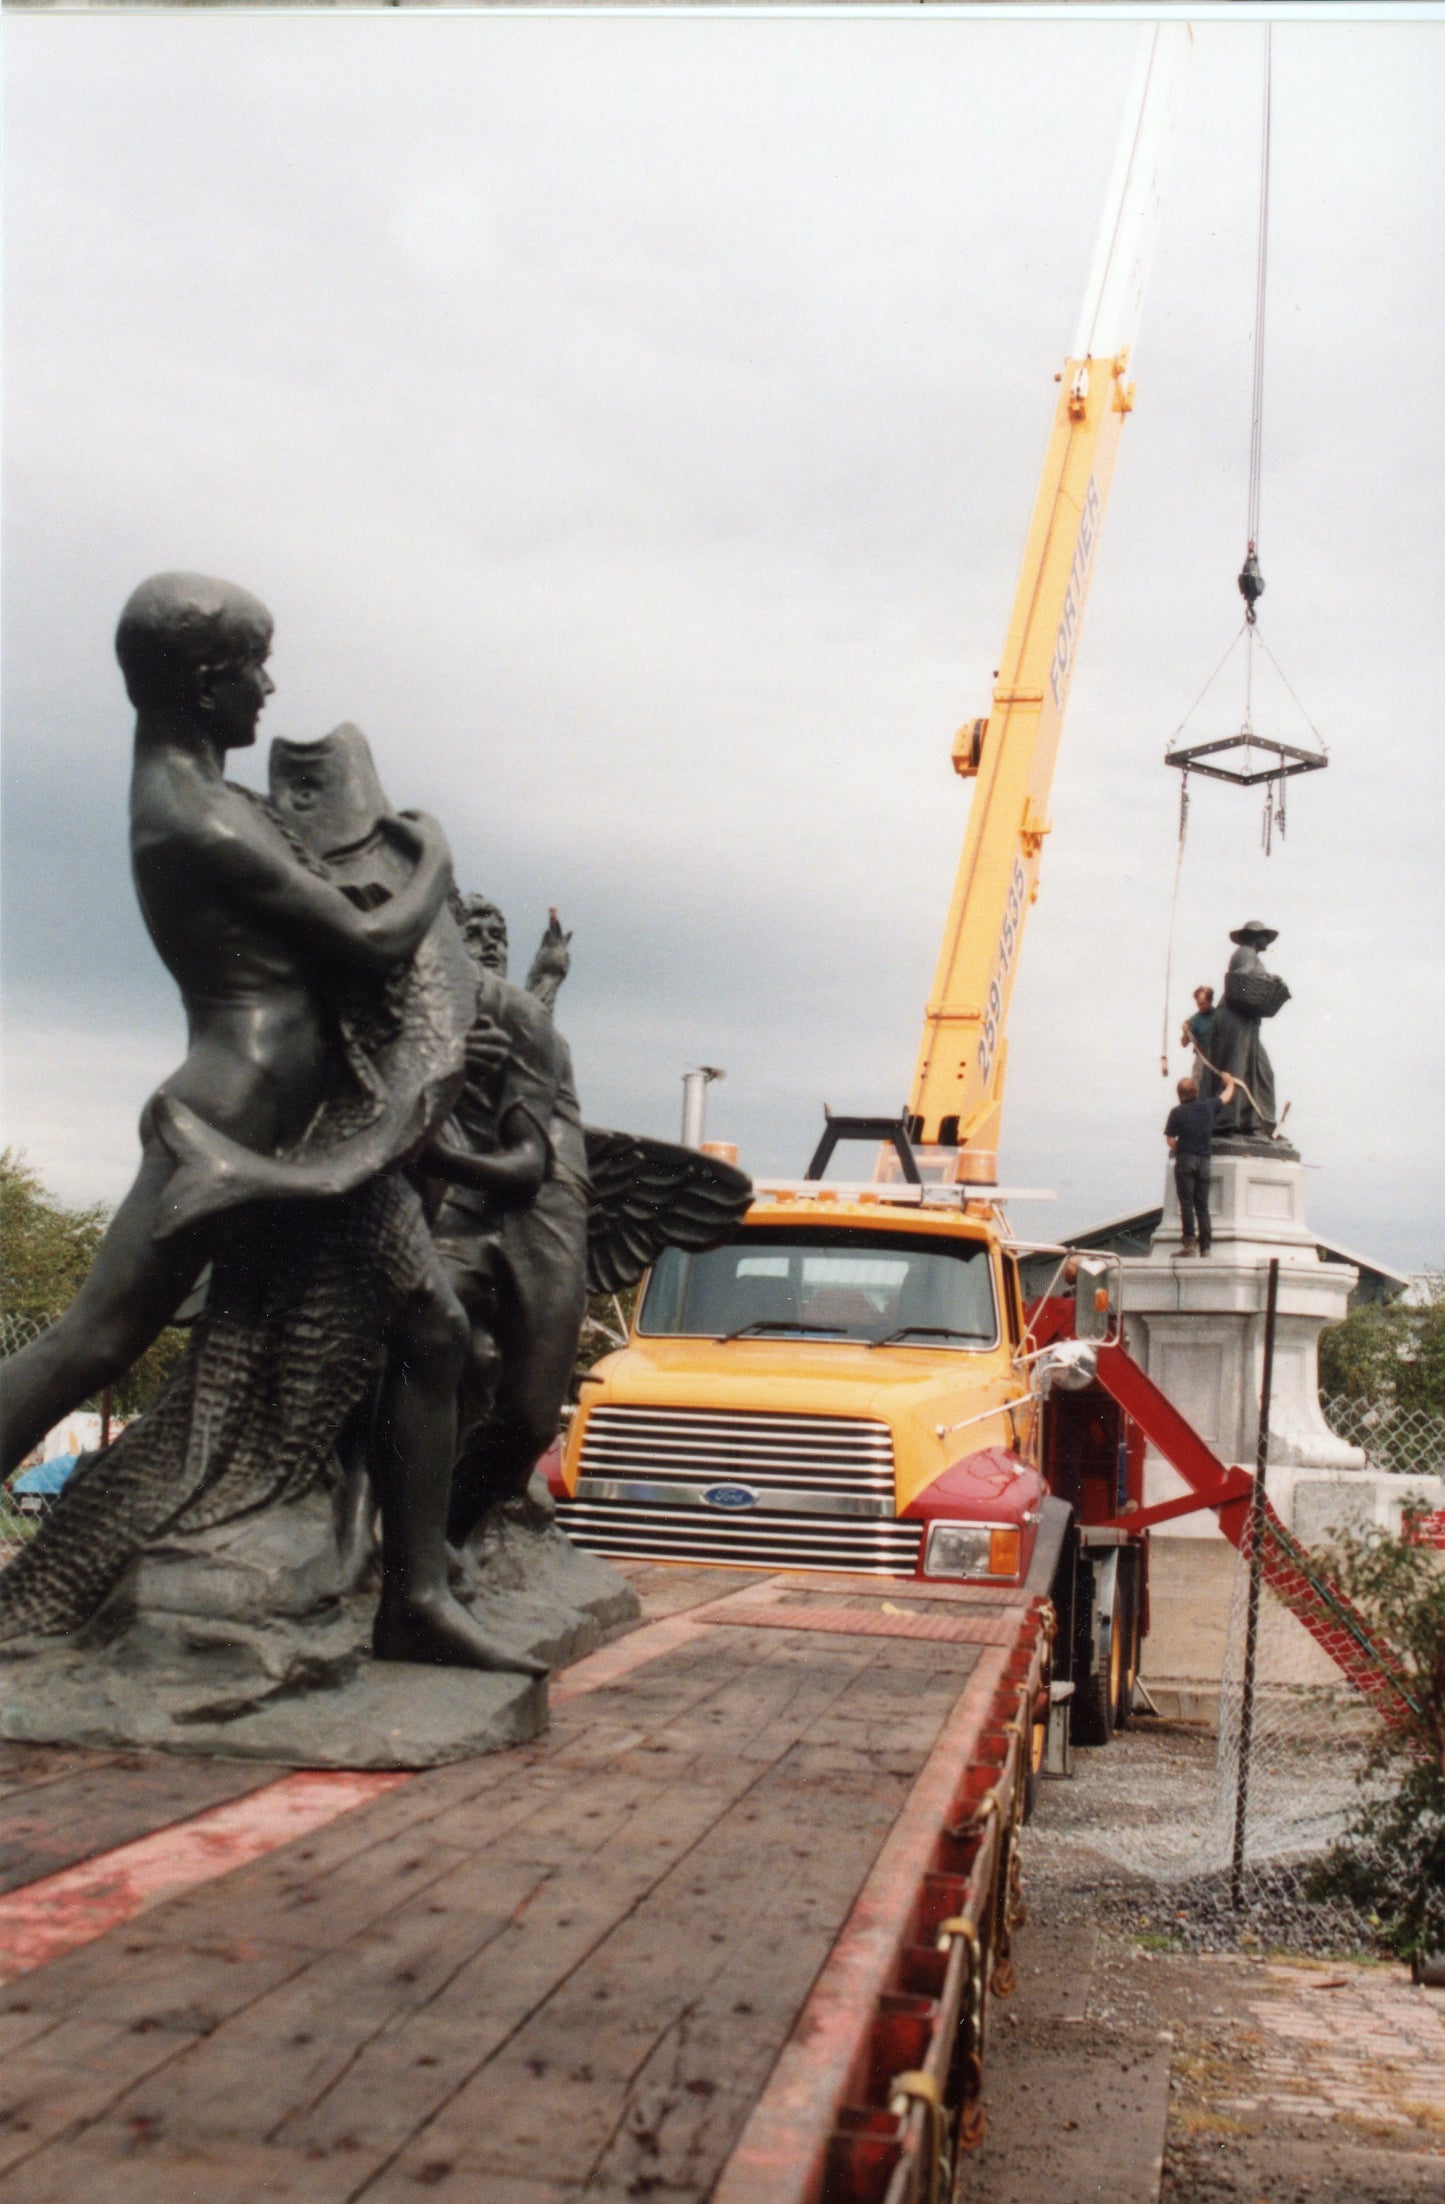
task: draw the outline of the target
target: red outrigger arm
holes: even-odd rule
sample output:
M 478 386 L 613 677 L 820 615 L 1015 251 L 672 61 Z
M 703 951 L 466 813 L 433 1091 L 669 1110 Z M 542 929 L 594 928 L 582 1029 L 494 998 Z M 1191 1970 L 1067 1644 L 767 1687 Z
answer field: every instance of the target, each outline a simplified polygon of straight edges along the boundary
M 1408 1721 L 1413 1709 L 1408 1675 L 1394 1654 L 1371 1634 L 1365 1621 L 1335 1585 L 1318 1570 L 1307 1550 L 1292 1536 L 1266 1498 L 1262 1544 L 1263 1581 L 1338 1666 L 1350 1683 L 1372 1702 L 1388 1724 Z M 1131 1529 L 1203 1506 L 1214 1508 L 1224 1534 L 1246 1556 L 1251 1551 L 1253 1477 L 1239 1469 L 1227 1469 L 1138 1364 L 1118 1345 L 1103 1345 L 1097 1359 L 1098 1381 L 1139 1425 L 1147 1438 L 1190 1487 L 1192 1497 L 1115 1520 L 1120 1528 Z
M 1099 1346 L 1096 1377 L 1191 1489 L 1187 1496 L 1112 1519 L 1108 1527 L 1134 1532 L 1205 1507 L 1215 1510 L 1223 1534 L 1247 1557 L 1251 1549 L 1253 1475 L 1222 1462 L 1136 1361 L 1116 1342 Z M 1408 1673 L 1393 1652 L 1378 1640 L 1344 1594 L 1318 1568 L 1308 1551 L 1293 1537 L 1266 1498 L 1261 1572 L 1268 1587 L 1392 1727 L 1408 1721 L 1416 1710 Z M 1059 1298 L 1030 1309 L 1031 1331 L 1039 1344 L 1072 1334 L 1072 1303 Z

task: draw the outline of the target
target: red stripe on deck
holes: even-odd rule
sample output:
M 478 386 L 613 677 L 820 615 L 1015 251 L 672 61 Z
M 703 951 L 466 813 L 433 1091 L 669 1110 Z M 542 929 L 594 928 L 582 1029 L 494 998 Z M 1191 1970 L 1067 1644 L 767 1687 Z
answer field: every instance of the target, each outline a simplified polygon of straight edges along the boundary
M 997 1647 L 1011 1647 L 1019 1636 L 1022 1610 L 1000 1611 L 978 1615 L 943 1612 L 925 1613 L 820 1606 L 808 1607 L 779 1603 L 768 1606 L 756 1603 L 730 1613 L 712 1612 L 703 1619 L 716 1626 L 762 1627 Z
M 0 1981 L 10 1981 L 106 1933 L 174 1895 L 224 1875 L 301 1837 L 411 1779 L 406 1772 L 303 1771 L 0 1897 Z
M 885 1599 L 906 1599 L 910 1605 L 960 1603 L 973 1607 L 1028 1606 L 1030 1597 L 1017 1585 L 920 1579 L 910 1577 L 894 1578 L 891 1583 L 873 1574 L 795 1570 L 774 1572 L 762 1582 L 750 1585 L 746 1596 L 765 1603 L 778 1597 L 785 1590 L 810 1597 L 816 1594 L 835 1593 L 878 1601 Z

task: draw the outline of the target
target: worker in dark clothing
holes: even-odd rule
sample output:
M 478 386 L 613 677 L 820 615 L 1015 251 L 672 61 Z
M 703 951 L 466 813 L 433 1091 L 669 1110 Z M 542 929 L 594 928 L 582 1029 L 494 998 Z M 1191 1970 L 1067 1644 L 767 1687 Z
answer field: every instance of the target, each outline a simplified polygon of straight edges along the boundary
M 1219 1095 L 1202 1099 L 1194 1078 L 1180 1079 L 1177 1089 L 1179 1100 L 1169 1114 L 1164 1130 L 1173 1158 L 1183 1234 L 1182 1254 L 1207 1256 L 1211 1245 L 1211 1222 L 1208 1202 L 1213 1130 L 1216 1121 L 1231 1101 L 1236 1081 L 1226 1075 Z
M 1181 1031 L 1181 1045 L 1192 1049 L 1194 1053 L 1192 1076 L 1197 1082 L 1208 1067 L 1211 1053 L 1211 1034 L 1215 1013 L 1215 996 L 1213 987 L 1201 985 L 1192 992 L 1196 1010 L 1183 1024 Z

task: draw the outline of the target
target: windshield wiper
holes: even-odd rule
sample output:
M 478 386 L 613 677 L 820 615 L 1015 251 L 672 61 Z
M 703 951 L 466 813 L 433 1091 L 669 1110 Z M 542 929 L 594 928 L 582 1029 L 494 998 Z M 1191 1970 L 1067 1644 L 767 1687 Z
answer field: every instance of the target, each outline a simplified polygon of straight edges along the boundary
M 910 1325 L 900 1327 L 878 1339 L 867 1342 L 871 1348 L 896 1343 L 908 1338 L 941 1338 L 970 1340 L 986 1344 L 985 1335 L 953 1327 L 929 1325 Z
M 845 1335 L 845 1326 L 810 1323 L 791 1319 L 754 1320 L 721 1337 L 721 1344 L 752 1335 L 768 1332 L 817 1334 L 836 1337 Z

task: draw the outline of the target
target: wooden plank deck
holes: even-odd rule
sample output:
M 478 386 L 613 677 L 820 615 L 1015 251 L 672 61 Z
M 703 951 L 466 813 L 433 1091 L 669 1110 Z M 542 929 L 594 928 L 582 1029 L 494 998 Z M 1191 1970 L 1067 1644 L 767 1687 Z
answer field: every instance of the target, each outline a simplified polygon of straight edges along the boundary
M 546 1738 L 506 1754 L 426 1773 L 248 1866 L 190 1890 L 0 1991 L 0 2204 L 68 2204 L 87 2194 L 115 2203 L 399 2203 L 433 2195 L 443 2204 L 563 2204 L 563 2200 L 708 2196 L 926 1756 L 981 1656 L 978 1645 L 737 1625 L 701 1631 L 611 1684 L 559 1703 Z M 270 1772 L 201 1763 L 33 1754 L 11 1747 L 0 1767 L 0 1857 L 48 1873 L 80 1843 L 86 1801 L 104 1848 L 269 1779 Z M 708 1601 L 746 1581 L 728 1572 L 630 1568 L 654 1617 Z

